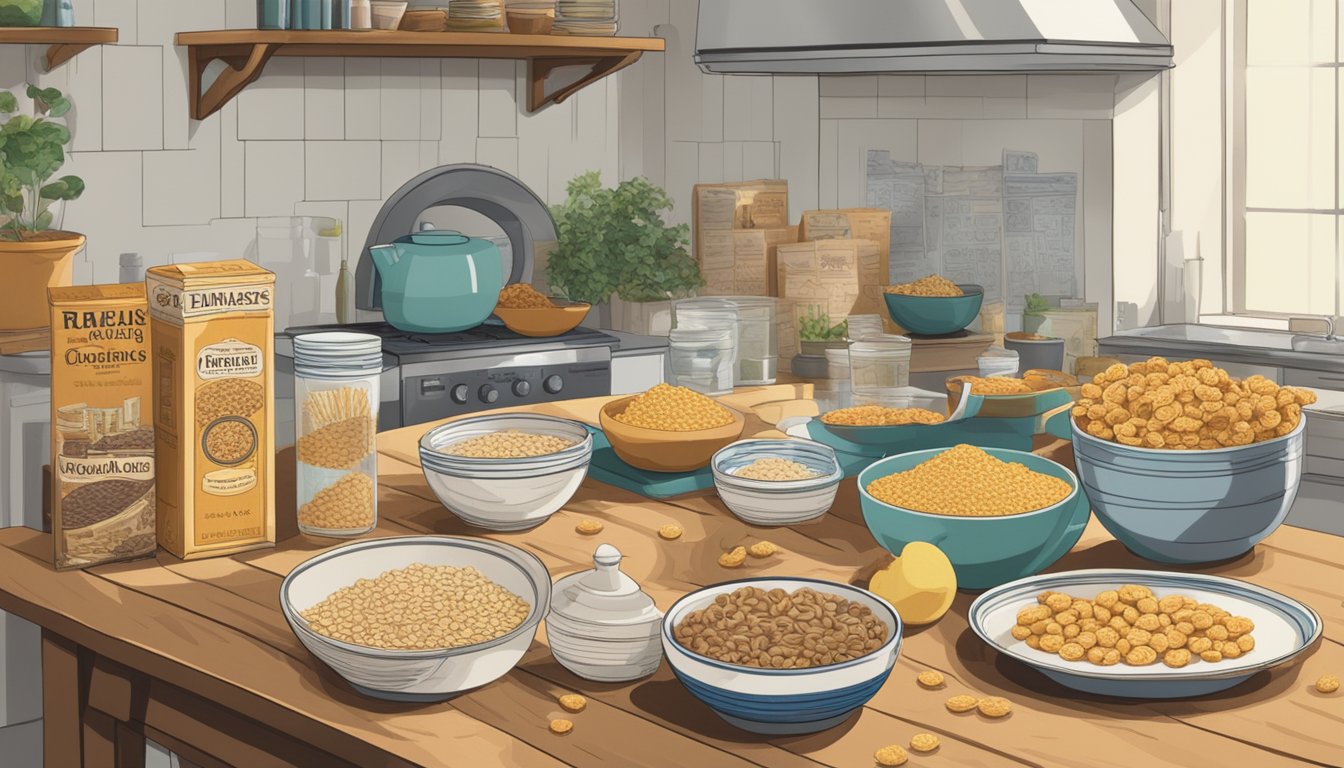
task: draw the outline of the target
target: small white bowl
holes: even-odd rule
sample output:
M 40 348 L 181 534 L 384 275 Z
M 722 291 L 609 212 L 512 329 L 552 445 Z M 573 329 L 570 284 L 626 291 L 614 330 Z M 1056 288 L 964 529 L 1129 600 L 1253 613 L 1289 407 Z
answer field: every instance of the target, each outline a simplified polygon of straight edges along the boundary
M 471 525 L 495 531 L 520 531 L 540 525 L 570 500 L 586 476 L 592 453 L 592 434 L 580 423 L 548 416 L 519 414 L 500 414 L 475 417 L 448 423 L 430 430 L 420 439 L 419 454 L 426 481 L 445 507 Z M 443 447 L 469 438 L 504 430 L 515 430 L 560 437 L 575 441 L 575 445 L 553 454 L 519 459 L 487 459 L 452 456 L 442 452 Z
M 711 462 L 716 489 L 724 504 L 738 517 L 748 523 L 761 526 L 789 526 L 813 520 L 826 513 L 832 505 L 844 475 L 833 449 L 821 443 L 809 440 L 751 439 L 736 442 L 718 451 Z M 736 476 L 736 471 L 764 457 L 777 457 L 800 463 L 821 474 L 814 478 L 792 481 L 761 481 Z
M 518 547 L 486 540 L 441 536 L 411 536 L 362 541 L 333 549 L 301 563 L 284 579 L 279 593 L 283 615 L 304 646 L 363 694 L 386 700 L 420 702 L 439 701 L 492 682 L 513 668 L 529 648 L 538 626 L 550 607 L 551 579 L 540 559 Z M 416 651 L 386 650 L 339 641 L 313 631 L 299 614 L 359 579 L 371 579 L 387 571 L 406 567 L 414 563 L 475 567 L 487 578 L 530 603 L 531 609 L 522 624 L 510 632 L 491 641 L 457 648 Z
M 371 0 L 372 25 L 374 29 L 387 30 L 397 30 L 408 6 L 408 2 L 397 0 Z

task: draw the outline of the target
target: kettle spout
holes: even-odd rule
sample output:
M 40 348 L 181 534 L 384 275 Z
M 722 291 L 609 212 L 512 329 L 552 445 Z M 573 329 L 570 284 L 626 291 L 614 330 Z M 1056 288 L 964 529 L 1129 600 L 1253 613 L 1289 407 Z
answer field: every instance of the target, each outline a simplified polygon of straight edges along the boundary
M 399 262 L 399 248 L 394 245 L 376 245 L 369 248 L 370 255 L 376 267 L 381 271 L 391 267 Z

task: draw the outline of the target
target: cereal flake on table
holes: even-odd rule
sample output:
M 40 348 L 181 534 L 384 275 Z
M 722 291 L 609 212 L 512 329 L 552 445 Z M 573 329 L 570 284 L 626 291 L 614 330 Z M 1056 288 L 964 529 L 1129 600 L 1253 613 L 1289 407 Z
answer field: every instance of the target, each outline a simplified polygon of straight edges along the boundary
M 945 703 L 945 707 L 950 711 L 956 713 L 964 713 L 969 712 L 975 709 L 979 703 L 979 698 L 970 695 L 962 694 L 948 698 Z
M 755 558 L 760 559 L 768 558 L 781 551 L 780 547 L 772 542 L 768 541 L 761 541 L 751 545 L 747 550 L 750 555 Z
M 1315 683 L 1315 690 L 1323 694 L 1332 694 L 1339 690 L 1340 686 L 1340 680 L 1338 676 L 1332 675 L 1326 675 L 1319 678 Z
M 726 568 L 735 568 L 739 567 L 746 561 L 747 555 L 747 549 L 743 546 L 738 546 L 731 550 L 720 555 L 718 561 L 719 565 Z
M 997 719 L 1007 716 L 1012 711 L 1012 703 L 1007 699 L 1002 697 L 990 696 L 979 700 L 977 704 L 978 711 L 984 716 Z
M 1033 471 L 1023 464 L 1003 461 L 974 446 L 959 444 L 910 469 L 873 480 L 867 487 L 868 493 L 881 502 L 924 513 L 954 516 L 977 517 L 1016 515 L 1047 507 L 1066 499 L 1074 491 L 1069 483 L 1056 477 Z
M 484 434 L 464 439 L 439 448 L 439 452 L 449 455 L 468 458 L 528 458 L 554 454 L 576 445 L 577 441 L 557 436 L 527 432 L 518 430 L 504 430 Z
M 668 524 L 661 526 L 658 530 L 658 534 L 660 538 L 670 541 L 678 539 L 683 535 L 684 531 L 681 526 L 674 524 Z
M 935 670 L 927 670 L 920 673 L 916 678 L 919 685 L 928 689 L 934 689 L 942 687 L 946 681 L 943 674 Z
M 934 297 L 956 297 L 965 295 L 963 290 L 952 280 L 937 274 L 931 274 L 908 283 L 898 284 L 883 288 L 886 293 L 904 295 Z
M 587 698 L 578 694 L 566 694 L 558 697 L 558 702 L 562 708 L 571 713 L 577 713 L 583 711 L 587 705 Z
M 944 422 L 946 418 L 943 414 L 920 408 L 895 408 L 873 405 L 866 405 L 829 411 L 821 416 L 822 423 L 830 425 L 845 426 L 898 426 L 912 424 L 936 424 Z
M 897 745 L 889 745 L 875 750 L 874 759 L 878 765 L 886 767 L 902 766 L 908 762 L 909 757 L 905 749 Z
M 939 748 L 941 742 L 939 737 L 931 733 L 924 732 L 913 735 L 910 741 L 910 748 L 916 752 L 925 753 L 933 752 Z
M 567 719 L 557 718 L 550 721 L 548 726 L 550 731 L 557 735 L 566 735 L 572 732 L 574 728 L 574 723 Z
M 592 519 L 585 518 L 576 525 L 575 531 L 583 535 L 595 535 L 599 533 L 604 529 L 604 525 L 599 521 Z
M 819 474 L 804 464 L 779 457 L 762 457 L 736 470 L 733 474 L 741 478 L 764 481 L 793 481 L 816 478 Z
M 659 384 L 631 400 L 623 411 L 612 416 L 615 420 L 633 427 L 665 431 L 695 431 L 727 426 L 734 421 L 732 413 L 709 397 L 685 387 Z
M 1247 445 L 1291 434 L 1301 420 L 1303 407 L 1316 402 L 1316 395 L 1306 388 L 1282 387 L 1258 374 L 1238 381 L 1206 359 L 1172 363 L 1160 356 L 1128 366 L 1117 362 L 1082 386 L 1080 395 L 1071 412 L 1079 429 L 1094 437 L 1133 447 L 1174 450 L 1208 450 Z

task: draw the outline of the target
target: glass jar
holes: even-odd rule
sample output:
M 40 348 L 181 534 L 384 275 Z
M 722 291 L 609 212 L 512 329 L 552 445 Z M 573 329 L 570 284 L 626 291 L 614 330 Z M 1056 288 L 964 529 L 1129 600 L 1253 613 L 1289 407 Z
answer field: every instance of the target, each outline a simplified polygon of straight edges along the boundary
M 327 332 L 301 335 L 294 338 L 298 528 L 305 534 L 340 537 L 361 535 L 375 528 L 377 521 L 377 481 L 376 432 L 380 394 L 379 378 L 382 370 L 381 339 L 367 334 Z
M 730 390 L 735 383 L 737 363 L 739 334 L 738 307 L 733 301 L 723 298 L 690 298 L 673 302 L 672 328 L 678 330 L 727 330 L 730 334 L 732 348 L 731 353 L 730 379 L 727 385 Z
M 855 341 L 849 348 L 850 375 L 852 390 L 857 401 L 861 393 L 881 392 L 908 386 L 912 345 L 908 337 L 886 334 L 867 334 L 862 341 Z
M 977 359 L 979 375 L 986 378 L 993 377 L 1017 377 L 1020 363 L 1018 351 L 1008 350 L 1000 346 L 991 346 L 981 355 Z
M 737 309 L 738 324 L 737 359 L 735 385 L 768 385 L 776 382 L 779 351 L 777 319 L 777 300 L 770 297 L 744 297 L 731 298 Z
M 859 341 L 870 335 L 884 335 L 884 324 L 881 316 L 876 314 L 866 314 L 864 315 L 848 315 L 847 320 L 848 338 L 852 341 Z
M 668 358 L 670 383 L 689 388 L 707 395 L 719 395 L 731 392 L 734 379 L 734 356 L 735 347 L 732 331 L 726 328 L 705 330 L 678 328 L 671 331 L 669 337 L 670 344 Z
M 823 382 L 814 383 L 815 399 L 823 412 L 850 407 L 852 400 L 849 354 L 846 348 L 826 349 L 825 355 L 827 362 L 828 378 Z

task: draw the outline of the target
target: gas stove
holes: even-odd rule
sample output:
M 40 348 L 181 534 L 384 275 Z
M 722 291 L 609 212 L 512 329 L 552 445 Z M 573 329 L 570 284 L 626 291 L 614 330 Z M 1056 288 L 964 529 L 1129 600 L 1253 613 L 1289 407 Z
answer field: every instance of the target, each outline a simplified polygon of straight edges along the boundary
M 493 319 L 471 330 L 445 334 L 429 334 L 401 331 L 383 322 L 288 328 L 282 335 L 289 338 L 308 333 L 337 330 L 375 335 L 383 339 L 384 369 L 379 424 L 380 431 L 488 409 L 611 394 L 611 355 L 620 342 L 615 337 L 584 327 L 553 338 L 532 338 L 513 333 Z

